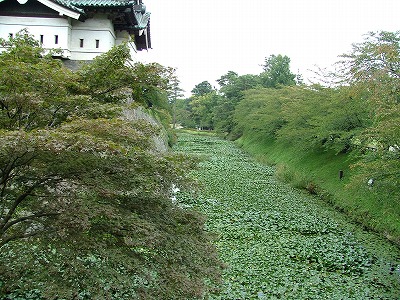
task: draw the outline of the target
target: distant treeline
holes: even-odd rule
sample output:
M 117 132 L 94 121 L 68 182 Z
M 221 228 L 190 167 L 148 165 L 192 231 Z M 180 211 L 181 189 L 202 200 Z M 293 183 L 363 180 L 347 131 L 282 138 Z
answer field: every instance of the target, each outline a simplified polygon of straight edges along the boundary
M 304 168 L 304 173 L 315 172 L 312 184 L 317 186 L 311 190 L 322 195 L 324 187 L 329 191 L 329 200 L 369 227 L 377 230 L 393 240 L 400 241 L 400 48 L 400 32 L 370 32 L 362 43 L 354 44 L 351 52 L 340 56 L 333 72 L 316 71 L 317 84 L 304 84 L 300 75 L 293 74 L 290 70 L 290 60 L 287 56 L 273 55 L 265 59 L 262 73 L 257 75 L 240 75 L 230 71 L 217 80 L 220 88 L 216 91 L 207 80 L 195 86 L 189 99 L 177 99 L 176 104 L 177 122 L 186 127 L 214 130 L 227 137 L 247 145 L 254 144 L 264 147 L 264 154 L 277 157 L 273 150 L 291 153 L 292 157 L 286 158 L 285 164 Z M 300 158 L 314 154 L 318 154 L 313 158 L 321 160 L 321 165 L 328 158 L 341 162 L 341 166 L 346 169 L 345 179 L 339 184 L 328 184 L 327 181 L 337 179 L 302 165 Z M 278 163 L 285 162 L 282 157 L 269 161 Z

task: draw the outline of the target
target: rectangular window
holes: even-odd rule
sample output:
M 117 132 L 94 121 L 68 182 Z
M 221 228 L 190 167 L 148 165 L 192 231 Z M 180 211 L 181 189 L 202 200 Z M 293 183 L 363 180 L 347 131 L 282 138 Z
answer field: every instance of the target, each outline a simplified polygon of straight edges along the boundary
M 55 35 L 55 44 L 58 44 L 58 35 Z
M 9 33 L 9 38 L 13 39 L 11 38 L 13 38 L 13 33 Z
M 43 44 L 44 40 L 44 35 L 40 35 L 40 44 Z
M 80 39 L 80 48 L 83 48 L 84 44 L 84 39 Z
M 97 39 L 95 40 L 96 48 L 99 48 L 99 40 Z

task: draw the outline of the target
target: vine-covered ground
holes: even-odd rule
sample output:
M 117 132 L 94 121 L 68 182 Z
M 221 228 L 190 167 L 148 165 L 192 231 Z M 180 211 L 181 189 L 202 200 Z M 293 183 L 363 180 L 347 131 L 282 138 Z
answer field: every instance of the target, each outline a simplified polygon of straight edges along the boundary
M 258 163 L 232 143 L 212 136 L 181 133 L 174 151 L 196 154 L 202 158 L 199 169 L 192 173 L 200 185 L 199 193 L 194 197 L 192 191 L 179 191 L 176 200 L 184 205 L 198 210 L 207 216 L 206 229 L 216 234 L 216 244 L 221 260 L 226 264 L 221 291 L 217 294 L 208 295 L 208 299 L 400 299 L 400 249 L 375 235 L 364 231 L 358 226 L 349 222 L 345 216 L 335 211 L 319 199 L 306 194 L 280 182 L 274 177 L 274 168 Z

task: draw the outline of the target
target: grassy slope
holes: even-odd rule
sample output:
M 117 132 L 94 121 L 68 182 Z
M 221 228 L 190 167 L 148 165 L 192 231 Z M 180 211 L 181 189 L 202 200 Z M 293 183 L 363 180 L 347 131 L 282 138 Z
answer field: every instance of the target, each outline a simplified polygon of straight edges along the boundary
M 285 145 L 274 142 L 267 142 L 248 137 L 243 137 L 237 141 L 237 144 L 253 155 L 259 160 L 266 163 L 277 165 L 277 173 L 280 178 L 292 184 L 297 187 L 307 189 L 311 192 L 316 192 L 337 208 L 345 212 L 354 220 L 362 224 L 367 228 L 374 230 L 382 234 L 399 245 L 400 243 L 400 216 L 398 204 L 392 202 L 382 203 L 382 199 L 377 199 L 370 193 L 359 190 L 350 190 L 345 187 L 351 176 L 350 164 L 354 163 L 348 155 L 337 155 L 327 152 L 313 152 L 305 153 L 299 149 L 290 148 Z M 339 170 L 343 170 L 345 176 L 341 181 L 339 178 Z

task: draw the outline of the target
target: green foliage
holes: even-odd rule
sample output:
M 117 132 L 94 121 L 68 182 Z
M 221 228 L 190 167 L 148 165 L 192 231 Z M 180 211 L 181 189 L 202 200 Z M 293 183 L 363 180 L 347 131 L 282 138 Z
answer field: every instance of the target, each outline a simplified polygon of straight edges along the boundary
M 274 168 L 259 164 L 231 143 L 209 135 L 191 135 L 181 132 L 175 150 L 193 154 L 205 158 L 200 163 L 200 168 L 192 173 L 198 180 L 201 188 L 198 195 L 194 195 L 188 190 L 178 193 L 178 202 L 188 205 L 206 214 L 208 218 L 206 224 L 208 230 L 218 235 L 216 245 L 223 261 L 227 266 L 223 274 L 223 283 L 221 292 L 211 294 L 208 299 L 377 299 L 397 299 L 400 286 L 398 269 L 399 263 L 399 248 L 354 226 L 345 215 L 341 215 L 318 199 L 279 182 L 274 175 Z
M 133 100 L 138 102 L 148 107 L 156 107 L 164 109 L 169 109 L 168 100 L 168 95 L 170 80 L 174 80 L 171 76 L 171 70 L 157 63 L 144 64 L 142 63 L 135 63 L 133 66 L 133 75 L 130 83 L 133 93 Z
M 327 150 L 333 150 L 338 153 L 351 151 L 354 147 L 354 139 L 370 124 L 368 107 L 358 98 L 353 98 L 349 96 L 346 88 L 334 89 L 330 89 L 316 86 L 301 88 L 291 88 L 291 96 L 285 99 L 282 111 L 283 117 L 286 123 L 284 127 L 279 131 L 279 140 L 292 144 L 307 150 L 324 147 Z
M 147 105 L 151 99 L 153 115 L 164 120 L 169 119 L 166 91 L 168 81 L 166 69 L 157 64 L 128 66 L 128 52 L 124 45 L 116 47 L 75 73 L 65 70 L 60 63 L 45 55 L 26 32 L 7 42 L 10 50 L 0 54 L 1 77 L 0 85 L 0 294 L 2 299 L 139 299 L 181 299 L 202 298 L 218 279 L 221 267 L 211 242 L 211 236 L 203 231 L 203 216 L 176 205 L 171 199 L 173 185 L 184 186 L 191 184 L 186 175 L 187 169 L 194 167 L 195 161 L 186 156 L 160 151 L 154 141 L 162 129 L 155 119 L 132 117 L 132 103 Z
M 364 96 L 364 104 L 370 107 L 371 126 L 364 130 L 363 135 L 359 137 L 360 151 L 363 159 L 357 166 L 358 175 L 351 184 L 353 189 L 356 186 L 365 186 L 365 182 L 371 179 L 375 180 L 375 185 L 373 193 L 379 201 L 390 199 L 393 204 L 397 202 L 396 195 L 400 189 L 399 157 L 400 133 L 399 123 L 400 119 L 400 32 L 383 32 L 369 33 L 364 42 L 353 45 L 353 50 L 350 54 L 342 55 L 344 59 L 340 64 L 345 71 L 345 78 L 351 82 L 354 94 Z M 373 147 L 373 151 L 365 150 Z
M 176 115 L 176 119 L 179 124 L 184 127 L 189 128 L 196 128 L 196 123 L 193 117 L 192 116 L 192 112 L 190 104 L 191 98 L 187 98 L 185 99 L 177 99 L 175 103 Z
M 214 129 L 219 132 L 227 135 L 231 138 L 235 138 L 239 137 L 241 133 L 236 127 L 236 123 L 234 117 L 235 108 L 242 100 L 245 91 L 259 87 L 263 85 L 267 87 L 278 87 L 278 85 L 293 85 L 295 76 L 290 73 L 289 67 L 290 59 L 286 56 L 284 57 L 280 56 L 272 56 L 266 60 L 263 73 L 259 75 L 248 74 L 239 76 L 236 72 L 230 71 L 220 77 L 217 81 L 220 86 L 219 94 L 212 96 L 212 101 L 208 100 L 213 92 L 212 86 L 209 82 L 205 81 L 196 85 L 192 92 L 194 96 L 189 100 L 191 104 L 187 114 L 191 116 L 197 126 L 203 128 L 210 129 Z M 190 125 L 190 122 L 185 123 Z M 200 97 L 205 96 L 205 98 Z
M 53 59 L 48 55 L 43 56 L 43 51 L 29 35 L 24 31 L 17 34 L 16 37 L 9 42 L 3 43 L 8 45 L 8 50 L 0 53 L 0 128 L 4 129 L 15 130 L 21 129 L 30 130 L 34 128 L 48 126 L 56 126 L 65 120 L 69 114 L 75 113 L 77 99 L 71 95 L 71 84 L 77 78 L 69 70 L 65 69 L 59 61 Z
M 339 153 L 348 151 L 352 148 L 353 138 L 368 125 L 368 112 L 359 100 L 347 98 L 346 88 L 336 90 L 324 88 L 320 86 L 294 86 L 275 89 L 256 89 L 247 91 L 244 95 L 244 99 L 240 102 L 235 111 L 235 118 L 237 125 L 235 129 L 242 134 L 263 140 L 277 140 L 304 150 L 323 149 L 329 150 L 333 149 Z
M 246 90 L 254 88 L 260 84 L 259 76 L 250 74 L 242 75 L 240 76 L 230 70 L 228 73 L 222 76 L 217 81 L 221 87 L 220 92 L 225 95 L 227 99 L 235 104 L 236 104 L 243 98 L 242 92 Z
M 193 123 L 197 127 L 208 129 L 214 129 L 221 133 L 230 133 L 234 127 L 233 113 L 237 104 L 243 98 L 242 91 L 253 88 L 259 84 L 259 79 L 257 75 L 247 75 L 239 76 L 234 72 L 231 71 L 224 75 L 217 81 L 221 87 L 220 92 L 218 93 L 212 89 L 211 85 L 207 82 L 203 82 L 197 85 L 193 90 L 194 96 L 186 100 L 188 102 L 186 106 L 186 114 L 181 110 L 180 114 L 187 117 L 190 116 L 194 122 L 180 122 L 194 128 Z
M 344 79 L 354 82 L 361 82 L 376 81 L 381 76 L 387 76 L 394 79 L 399 78 L 400 74 L 399 56 L 400 54 L 400 32 L 392 32 L 383 31 L 379 32 L 369 32 L 365 37 L 364 43 L 353 44 L 353 48 L 352 53 L 340 55 L 344 59 L 339 62 L 344 72 Z
M 260 76 L 261 82 L 264 87 L 269 88 L 276 88 L 280 85 L 290 86 L 296 84 L 295 78 L 297 78 L 295 74 L 291 73 L 290 68 L 290 59 L 287 55 L 283 56 L 279 54 L 280 55 L 271 55 L 267 58 L 265 58 L 265 62 L 263 66 L 264 72 Z
M 217 120 L 215 126 L 218 132 L 231 134 L 233 132 L 235 125 L 234 117 L 233 117 L 236 105 L 242 100 L 244 91 L 254 88 L 260 84 L 259 76 L 250 74 L 239 76 L 231 71 L 224 75 L 217 81 L 221 87 L 220 91 L 224 97 L 220 99 L 218 104 L 214 110 L 215 119 Z
M 211 93 L 214 91 L 211 85 L 208 81 L 204 81 L 198 84 L 193 88 L 191 92 L 193 96 L 202 96 L 206 94 Z
M 99 102 L 114 102 L 120 99 L 113 99 L 117 94 L 118 91 L 129 86 L 132 81 L 132 69 L 126 63 L 130 58 L 130 53 L 128 48 L 123 43 L 121 45 L 114 47 L 109 51 L 97 57 L 90 63 L 84 64 L 78 72 L 81 79 L 81 89 Z
M 265 89 L 261 88 L 259 89 L 249 90 L 244 93 L 244 98 L 237 106 L 234 117 L 237 125 L 235 129 L 239 134 L 237 135 L 251 135 L 256 139 L 274 139 L 278 130 L 283 126 L 285 122 L 282 115 L 282 105 L 288 91 L 290 90 L 270 89 Z
M 195 96 L 191 99 L 190 104 L 191 108 L 192 116 L 197 126 L 198 127 L 204 129 L 214 129 L 214 124 L 216 121 L 214 117 L 213 111 L 220 97 L 216 92 L 210 92 L 212 93 L 204 94 L 199 96 Z

